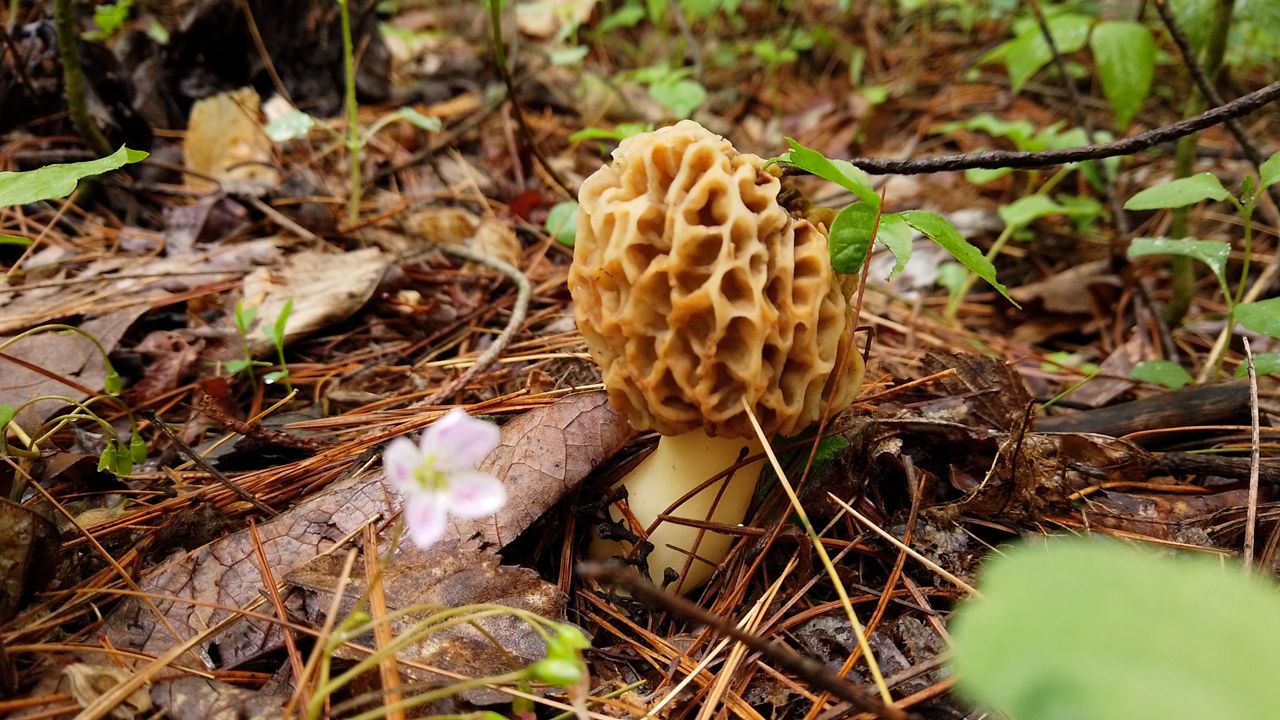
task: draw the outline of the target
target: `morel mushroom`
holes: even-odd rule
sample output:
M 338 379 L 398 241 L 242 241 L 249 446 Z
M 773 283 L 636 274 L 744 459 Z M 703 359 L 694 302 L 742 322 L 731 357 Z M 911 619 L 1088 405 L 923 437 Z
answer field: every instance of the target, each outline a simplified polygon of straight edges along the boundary
M 705 529 L 706 522 L 730 527 L 743 521 L 759 475 L 759 463 L 740 469 L 672 508 L 682 496 L 761 448 L 743 406 L 744 397 L 767 435 L 793 436 L 818 419 L 828 396 L 838 411 L 850 404 L 862 381 L 863 363 L 852 351 L 843 374 L 831 378 L 842 338 L 856 326 L 830 262 L 825 229 L 793 215 L 779 202 L 780 180 L 758 156 L 736 152 L 729 142 L 689 120 L 627 139 L 613 152 L 613 161 L 589 177 L 581 186 L 577 238 L 569 282 L 579 328 L 601 369 L 611 401 L 638 430 L 655 430 L 663 435 L 657 450 L 623 479 L 629 510 L 641 526 L 632 531 L 647 532 L 661 514 L 702 522 L 703 528 L 663 521 L 647 535 L 654 548 L 647 560 L 651 576 L 659 582 L 669 567 L 681 575 L 674 589 L 687 592 L 705 582 L 727 554 L 733 536 Z M 598 558 L 629 549 L 629 545 L 597 540 L 590 553 Z

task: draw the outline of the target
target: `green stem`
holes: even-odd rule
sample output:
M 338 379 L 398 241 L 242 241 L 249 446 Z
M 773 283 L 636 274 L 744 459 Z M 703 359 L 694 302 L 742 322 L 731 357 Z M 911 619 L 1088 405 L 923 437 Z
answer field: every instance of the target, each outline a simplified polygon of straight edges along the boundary
M 1220 72 L 1230 29 L 1235 0 L 1217 0 L 1207 41 L 1203 51 L 1202 65 L 1206 76 L 1212 81 Z M 1184 256 L 1173 256 L 1171 263 L 1172 296 L 1165 310 L 1165 320 L 1171 326 L 1179 325 L 1189 309 L 1195 292 L 1194 266 L 1192 259 Z M 1197 134 L 1181 137 L 1176 145 L 1175 168 L 1175 178 L 1189 177 L 1193 169 L 1197 145 Z M 1183 238 L 1189 236 L 1189 220 L 1190 206 L 1173 211 L 1169 235 L 1173 238 Z M 1197 92 L 1187 100 L 1183 113 L 1187 117 L 1201 113 L 1206 100 Z
M 68 109 L 68 114 L 76 130 L 94 152 L 101 156 L 111 155 L 111 146 L 88 111 L 87 92 L 72 0 L 56 0 L 53 9 L 58 50 L 63 70 L 64 94 Z
M 348 221 L 353 225 L 358 222 L 362 190 L 361 169 L 361 153 L 362 145 L 358 120 L 358 107 L 356 93 L 356 71 L 349 5 L 349 0 L 338 0 L 340 8 L 345 82 L 345 104 L 347 119 L 347 146 L 350 162 L 350 193 L 348 201 Z

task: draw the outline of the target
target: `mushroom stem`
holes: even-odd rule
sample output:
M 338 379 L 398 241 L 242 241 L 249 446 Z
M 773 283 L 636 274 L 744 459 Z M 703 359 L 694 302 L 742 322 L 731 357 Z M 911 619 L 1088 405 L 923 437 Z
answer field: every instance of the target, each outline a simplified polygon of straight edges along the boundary
M 764 462 L 756 461 L 736 469 L 730 476 L 715 481 L 676 507 L 670 507 L 690 491 L 734 465 L 742 458 L 761 453 L 759 441 L 752 439 L 711 437 L 698 430 L 679 435 L 661 437 L 657 449 L 620 481 L 628 492 L 627 506 L 643 530 L 653 526 L 659 515 L 732 526 L 743 522 Z M 651 580 L 662 584 L 665 569 L 669 567 L 681 575 L 671 589 L 682 594 L 704 584 L 726 556 L 735 536 L 664 520 L 647 536 L 654 548 L 648 559 Z M 628 554 L 632 544 L 596 538 L 592 543 L 589 555 L 595 559 Z M 622 521 L 621 513 L 611 508 L 613 520 Z

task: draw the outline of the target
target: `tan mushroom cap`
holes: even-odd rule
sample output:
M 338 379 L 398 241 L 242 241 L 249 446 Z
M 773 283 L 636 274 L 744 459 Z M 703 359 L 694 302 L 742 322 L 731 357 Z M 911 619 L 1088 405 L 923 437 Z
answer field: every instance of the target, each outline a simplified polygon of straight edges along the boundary
M 579 327 L 602 371 L 612 403 L 627 414 L 633 426 L 675 436 L 698 428 L 712 436 L 751 437 L 755 436 L 740 399 L 746 397 L 766 434 L 792 435 L 818 419 L 842 335 L 853 330 L 853 322 L 831 265 L 824 229 L 792 216 L 778 201 L 780 179 L 764 169 L 761 157 L 736 152 L 729 142 L 689 120 L 627 139 L 614 151 L 613 162 L 596 171 L 581 187 L 576 247 L 568 281 Z M 833 382 L 836 409 L 843 409 L 857 392 L 863 366 L 855 357 L 844 376 Z

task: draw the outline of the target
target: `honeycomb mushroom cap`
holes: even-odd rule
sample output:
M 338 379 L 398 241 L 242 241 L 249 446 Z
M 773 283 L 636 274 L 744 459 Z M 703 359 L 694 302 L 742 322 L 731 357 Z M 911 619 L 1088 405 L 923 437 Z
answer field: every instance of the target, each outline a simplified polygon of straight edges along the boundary
M 830 259 L 824 229 L 792 216 L 778 201 L 781 183 L 758 156 L 736 152 L 729 142 L 689 120 L 627 139 L 614 151 L 613 162 L 596 171 L 581 187 L 577 240 L 569 279 L 578 325 L 601 369 L 613 405 L 627 414 L 633 426 L 673 436 L 698 429 L 716 437 L 754 437 L 754 432 L 740 400 L 746 398 L 766 434 L 792 435 L 819 418 L 842 336 L 854 327 Z M 850 361 L 846 374 L 831 383 L 836 409 L 844 408 L 856 393 L 862 365 Z

